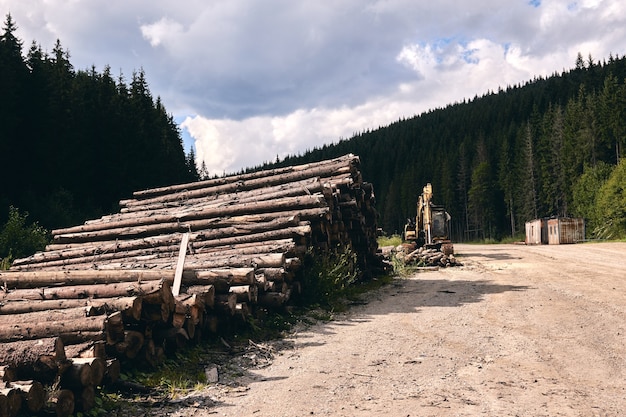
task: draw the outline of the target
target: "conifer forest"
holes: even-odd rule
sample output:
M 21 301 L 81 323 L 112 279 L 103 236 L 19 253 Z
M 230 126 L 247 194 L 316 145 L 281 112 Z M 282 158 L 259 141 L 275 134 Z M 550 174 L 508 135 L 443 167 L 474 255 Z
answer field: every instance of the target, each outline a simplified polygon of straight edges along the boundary
M 408 217 L 415 216 L 417 199 L 426 183 L 432 183 L 435 203 L 446 207 L 452 218 L 453 239 L 457 241 L 498 241 L 510 237 L 523 239 L 525 221 L 551 216 L 582 217 L 586 220 L 587 238 L 626 238 L 626 163 L 624 159 L 626 144 L 626 58 L 614 56 L 598 61 L 580 54 L 572 60 L 574 68 L 546 78 L 538 77 L 521 85 L 503 86 L 495 91 L 398 121 L 390 125 L 365 131 L 331 145 L 325 145 L 280 161 L 278 165 L 287 165 L 331 157 L 351 152 L 361 156 L 363 174 L 372 181 L 375 190 L 381 225 L 386 233 L 400 233 Z
M 134 190 L 197 179 L 193 154 L 185 155 L 178 127 L 160 100 L 151 95 L 145 73 L 141 69 L 134 72 L 128 82 L 123 74 L 114 75 L 108 67 L 101 73 L 94 69 L 76 70 L 71 64 L 69 55 L 58 40 L 49 54 L 35 41 L 27 49 L 15 35 L 17 25 L 9 15 L 5 20 L 0 37 L 0 156 L 0 225 L 5 223 L 12 206 L 47 229 L 81 223 L 86 219 L 115 211 L 119 200 L 130 195 Z

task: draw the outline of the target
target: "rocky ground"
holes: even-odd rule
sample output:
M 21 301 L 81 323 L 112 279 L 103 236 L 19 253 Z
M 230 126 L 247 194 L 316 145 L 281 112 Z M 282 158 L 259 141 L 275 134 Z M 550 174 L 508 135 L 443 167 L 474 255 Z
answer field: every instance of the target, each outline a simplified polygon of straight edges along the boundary
M 555 246 L 492 245 L 455 245 L 455 252 L 465 266 L 412 274 L 365 296 L 364 303 L 334 317 L 333 321 L 298 327 L 287 338 L 263 344 L 251 343 L 241 354 L 215 366 L 219 382 L 150 407 L 139 405 L 120 411 L 120 415 L 154 415 L 178 417 L 225 416 L 253 416 L 292 417 L 308 415 L 357 416 L 619 416 L 626 408 L 626 243 L 591 243 Z

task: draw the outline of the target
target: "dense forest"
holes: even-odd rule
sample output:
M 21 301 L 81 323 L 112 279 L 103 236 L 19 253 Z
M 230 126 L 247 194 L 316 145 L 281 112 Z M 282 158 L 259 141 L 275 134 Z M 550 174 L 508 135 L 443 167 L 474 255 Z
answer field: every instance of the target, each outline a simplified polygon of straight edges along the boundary
M 9 219 L 22 224 L 28 212 L 28 219 L 47 229 L 79 224 L 85 220 L 118 210 L 118 201 L 131 195 L 133 190 L 194 180 L 198 178 L 193 153 L 185 155 L 180 132 L 172 116 L 168 114 L 160 99 L 151 97 L 144 70 L 134 72 L 128 84 L 122 74 L 114 78 L 108 66 L 100 73 L 94 69 L 74 70 L 68 53 L 58 40 L 49 54 L 34 40 L 27 52 L 15 33 L 18 25 L 7 15 L 0 37 L 0 162 L 0 226 Z
M 524 233 L 525 222 L 535 218 L 555 216 L 580 216 L 586 219 L 588 238 L 626 237 L 626 164 L 623 158 L 626 145 L 626 59 L 612 56 L 603 62 L 597 62 L 590 55 L 586 60 L 579 52 L 573 69 L 544 78 L 536 78 L 522 85 L 510 86 L 399 121 L 388 126 L 366 131 L 347 139 L 286 158 L 274 165 L 288 165 L 324 159 L 352 152 L 361 156 L 363 176 L 375 186 L 381 227 L 388 233 L 400 232 L 407 218 L 415 215 L 417 198 L 426 182 L 433 183 L 435 203 L 444 205 L 452 217 L 453 238 L 458 241 L 475 240 L 499 240 L 508 236 L 519 237 Z

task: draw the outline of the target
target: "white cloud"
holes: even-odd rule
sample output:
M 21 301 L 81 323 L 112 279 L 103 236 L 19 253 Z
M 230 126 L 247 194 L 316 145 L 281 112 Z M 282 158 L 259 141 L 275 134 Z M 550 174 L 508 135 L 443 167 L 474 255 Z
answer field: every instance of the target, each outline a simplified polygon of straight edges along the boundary
M 315 2 L 304 0 L 269 0 L 262 2 L 246 0 L 141 0 L 130 2 L 123 0 L 0 0 L 0 10 L 12 13 L 27 48 L 34 38 L 49 51 L 59 37 L 77 69 L 109 66 L 124 73 L 127 80 L 134 69 L 144 68 L 153 95 L 161 97 L 167 109 L 183 122 L 181 126 L 195 141 L 197 152 L 213 173 L 229 172 L 311 148 L 435 108 L 504 87 L 573 67 L 577 52 L 599 59 L 626 54 L 626 3 L 619 0 L 563 0 L 525 1 L 477 0 L 473 2 L 406 0 L 339 0 L 331 2 Z
M 161 45 L 162 42 L 166 40 L 181 34 L 183 31 L 183 25 L 166 17 L 164 17 L 152 24 L 143 25 L 140 27 L 142 35 L 150 42 L 151 46 L 155 47 Z

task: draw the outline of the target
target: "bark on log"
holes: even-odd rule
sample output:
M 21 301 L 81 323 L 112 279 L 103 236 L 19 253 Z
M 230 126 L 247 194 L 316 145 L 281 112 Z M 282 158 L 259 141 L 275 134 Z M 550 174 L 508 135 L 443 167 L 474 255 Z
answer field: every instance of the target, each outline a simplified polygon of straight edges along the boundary
M 283 240 L 288 238 L 292 240 L 287 248 L 275 247 L 259 248 L 259 251 L 289 251 L 295 249 L 293 238 L 297 236 L 304 236 L 309 233 L 306 228 L 309 223 L 303 222 L 298 223 L 295 218 L 291 217 L 266 224 L 246 225 L 215 230 L 207 230 L 193 234 L 191 246 L 194 252 L 203 253 L 212 252 L 219 249 L 207 249 L 219 246 L 225 246 L 250 243 L 255 243 L 280 239 Z M 144 249 L 101 251 L 94 252 L 85 256 L 67 257 L 61 254 L 57 256 L 54 252 L 44 252 L 45 255 L 38 260 L 32 259 L 25 259 L 14 263 L 11 271 L 27 271 L 34 268 L 40 269 L 51 267 L 65 267 L 80 264 L 95 264 L 116 259 L 126 259 L 143 257 L 148 254 L 159 256 L 170 256 L 179 249 L 180 239 L 174 244 L 169 244 L 171 239 L 167 237 L 166 246 L 160 245 L 161 238 L 155 239 L 153 244 Z M 249 252 L 253 252 L 236 249 L 229 249 L 233 254 Z M 146 247 L 144 240 L 140 240 L 138 244 Z
M 19 390 L 27 410 L 32 413 L 38 413 L 44 406 L 46 395 L 43 385 L 38 381 L 31 380 L 27 381 L 15 381 L 8 384 L 11 388 Z
M 204 310 L 211 309 L 214 307 L 215 301 L 215 289 L 214 285 L 195 285 L 188 287 L 186 287 L 185 292 L 188 294 L 194 294 L 198 296 L 202 302 L 204 306 Z
M 96 398 L 95 389 L 93 385 L 89 385 L 91 386 L 86 386 L 79 390 L 75 395 L 75 409 L 80 411 L 86 412 L 90 410 L 94 407 L 96 403 L 95 398 Z
M 101 384 L 103 380 L 105 372 L 105 362 L 103 358 L 98 358 L 94 357 L 92 358 L 72 358 L 71 360 L 73 365 L 80 366 L 84 364 L 88 364 L 91 370 L 92 376 L 91 374 L 92 384 L 96 386 Z
M 96 332 L 105 330 L 105 316 L 95 316 L 62 321 L 53 321 L 41 323 L 28 323 L 20 324 L 16 323 L 9 325 L 0 325 L 0 341 L 5 342 L 9 342 L 25 340 L 31 340 L 59 336 L 63 334 L 80 331 Z
M 225 313 L 231 316 L 235 314 L 237 302 L 237 298 L 236 294 L 230 293 L 228 294 L 216 294 L 215 299 L 215 309 L 220 312 Z
M 66 360 L 66 356 L 63 342 L 58 337 L 50 337 L 48 338 L 40 338 L 35 340 L 0 343 L 0 363 L 9 367 L 12 371 L 5 370 L 4 380 L 10 380 L 18 375 L 15 370 L 21 368 L 29 368 L 45 372 L 50 371 L 55 372 L 58 368 L 58 364 Z
M 40 311 L 8 315 L 0 315 L 0 326 L 11 325 L 15 323 L 19 323 L 23 324 L 28 323 L 37 323 L 53 321 L 61 321 L 78 319 L 98 315 L 98 312 L 93 307 L 88 306 L 86 307 L 81 307 L 56 310 Z
M 164 286 L 163 281 L 149 281 L 144 283 L 123 282 L 119 283 L 91 285 L 83 285 L 60 287 L 28 289 L 21 289 L 0 293 L 0 300 L 42 300 L 65 299 L 87 298 L 91 297 L 96 298 L 109 298 L 138 295 L 136 296 L 144 296 L 161 293 Z
M 114 384 L 118 380 L 121 373 L 121 365 L 119 359 L 115 358 L 106 360 L 105 371 L 104 382 L 107 384 Z
M 258 290 L 256 286 L 250 285 L 240 285 L 238 286 L 232 286 L 228 289 L 230 293 L 236 294 L 237 298 L 237 302 L 242 303 L 249 303 L 256 304 L 258 295 Z
M 139 200 L 124 200 L 120 201 L 120 206 L 127 207 L 139 206 L 147 204 L 174 201 L 184 199 L 197 198 L 220 193 L 249 190 L 264 187 L 288 183 L 318 176 L 323 177 L 330 175 L 343 174 L 350 174 L 353 169 L 350 165 L 354 161 L 338 161 L 324 166 L 312 167 L 306 170 L 289 172 L 272 176 L 240 181 L 234 183 L 221 185 L 213 187 L 195 189 L 182 192 L 177 192 Z
M 156 216 L 145 218 L 152 223 L 143 225 L 136 222 L 120 222 L 121 226 L 108 229 L 60 234 L 52 234 L 56 243 L 105 240 L 114 236 L 120 237 L 145 236 L 163 233 L 194 231 L 209 227 L 215 218 L 220 218 L 226 216 L 249 214 L 324 207 L 326 202 L 322 194 L 315 195 L 291 197 L 268 201 L 262 201 L 224 207 L 207 209 L 179 219 L 167 219 L 168 216 Z M 250 229 L 255 223 L 250 223 Z
M 0 397 L 7 400 L 0 403 L 0 413 L 6 413 L 5 415 L 9 417 L 16 417 L 20 411 L 22 404 L 22 398 L 21 394 L 19 390 L 15 388 L 0 388 Z
M 71 390 L 65 389 L 60 389 L 48 393 L 45 405 L 43 410 L 50 414 L 54 414 L 58 417 L 68 417 L 74 413 L 75 405 L 75 399 L 74 394 Z
M 201 232 L 197 234 L 196 239 L 203 241 L 202 246 L 206 248 L 211 247 L 220 247 L 232 245 L 248 244 L 262 242 L 279 239 L 293 239 L 297 245 L 301 244 L 299 240 L 311 235 L 312 230 L 310 224 L 305 224 L 299 226 L 289 227 L 270 231 L 210 240 L 205 240 L 205 234 Z M 94 261 L 94 258 L 81 258 L 80 262 L 67 263 L 67 267 L 85 269 L 89 267 L 97 266 L 99 270 L 110 270 L 122 268 L 120 262 L 105 262 Z M 12 269 L 18 271 L 26 271 L 35 267 L 39 270 L 57 269 L 65 265 L 63 261 L 51 261 L 40 263 L 33 265 L 28 264 L 18 265 L 14 264 Z M 126 258 L 123 260 L 135 262 L 134 267 L 127 266 L 126 269 L 137 269 L 137 265 L 143 265 L 141 258 Z
M 93 385 L 93 373 L 90 363 L 78 363 L 73 361 L 69 367 L 61 376 L 61 386 L 65 388 L 70 388 L 72 389 L 81 388 L 85 386 Z
M 290 293 L 267 292 L 259 295 L 258 300 L 258 304 L 262 306 L 275 309 L 279 308 L 285 304 L 289 299 Z
M 44 271 L 34 270 L 36 271 L 0 271 L 0 280 L 7 289 L 24 289 L 48 286 L 62 285 L 66 286 L 88 284 L 105 284 L 135 281 L 139 282 L 166 279 L 172 279 L 175 271 L 159 270 L 136 270 L 114 271 L 84 270 L 66 270 Z
M 0 365 L 0 381 L 7 382 L 16 380 L 17 378 L 16 370 L 7 365 Z
M 79 358 L 97 358 L 104 359 L 106 358 L 105 343 L 104 341 L 91 341 L 70 345 L 65 345 L 65 353 L 68 358 L 72 358 L 73 360 Z
M 203 189 L 230 183 L 235 183 L 248 180 L 274 176 L 292 172 L 309 172 L 314 169 L 324 167 L 351 164 L 358 165 L 360 160 L 355 156 L 350 154 L 335 159 L 301 165 L 258 171 L 250 173 L 230 176 L 220 178 L 170 186 L 149 189 L 134 192 L 132 195 L 138 199 L 145 198 L 197 189 Z M 311 177 L 317 175 L 310 175 Z
M 90 341 L 101 341 L 106 339 L 106 335 L 100 331 L 92 331 L 76 330 L 78 331 L 73 331 L 61 333 L 59 337 L 63 342 L 64 344 L 68 345 L 82 343 Z
M 114 344 L 115 355 L 123 359 L 132 359 L 136 358 L 139 353 L 142 349 L 144 345 L 145 340 L 145 336 L 142 332 L 130 330 L 123 331 L 123 339 Z
M 106 322 L 106 341 L 108 345 L 114 345 L 118 342 L 123 341 L 125 337 L 125 333 L 123 317 L 121 312 L 115 312 L 107 317 Z
M 205 208 L 229 204 L 240 204 L 255 201 L 265 201 L 279 198 L 320 193 L 329 198 L 333 192 L 327 184 L 322 184 L 319 178 L 310 179 L 258 189 L 253 189 L 246 191 L 241 191 L 229 194 L 220 194 L 209 196 L 176 201 L 151 203 L 122 208 L 119 214 L 115 214 L 110 216 L 105 216 L 100 219 L 89 222 L 90 223 L 98 223 L 112 221 L 117 219 L 142 216 L 148 213 L 160 213 L 189 208 Z

